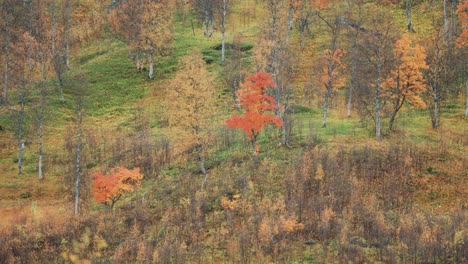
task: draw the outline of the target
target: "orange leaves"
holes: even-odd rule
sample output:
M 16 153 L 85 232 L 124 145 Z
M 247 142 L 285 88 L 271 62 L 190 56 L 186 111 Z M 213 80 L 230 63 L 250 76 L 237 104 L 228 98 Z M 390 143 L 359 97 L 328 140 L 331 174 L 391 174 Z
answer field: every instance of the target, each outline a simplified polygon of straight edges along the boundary
M 275 110 L 275 101 L 273 97 L 267 95 L 266 90 L 268 88 L 276 88 L 275 84 L 272 80 L 272 75 L 264 72 L 259 72 L 246 78 L 246 82 L 242 84 L 242 89 L 239 90 L 238 95 L 242 108 L 246 110 L 243 115 L 234 115 L 226 121 L 229 128 L 238 128 L 244 130 L 251 141 L 254 142 L 259 134 L 267 124 L 272 123 L 279 127 L 283 124 L 280 119 L 272 114 L 266 114 L 265 112 Z
M 122 195 L 127 192 L 133 192 L 135 186 L 140 186 L 143 176 L 140 172 L 139 167 L 132 170 L 129 170 L 120 166 L 113 169 L 106 175 L 101 172 L 97 172 L 91 176 L 94 180 L 92 183 L 92 188 L 94 197 L 97 202 L 100 202 L 113 207 L 115 203 L 119 200 Z
M 421 45 L 413 45 L 408 35 L 403 35 L 403 37 L 395 43 L 395 54 L 398 60 L 396 68 L 391 72 L 391 76 L 383 83 L 382 87 L 387 95 L 391 98 L 398 98 L 408 100 L 413 106 L 425 108 L 426 105 L 420 96 L 422 92 L 426 91 L 425 80 L 422 71 L 429 68 L 426 63 L 426 51 Z
M 320 11 L 322 9 L 328 8 L 328 6 L 329 0 L 312 0 L 311 3 L 312 9 L 315 11 Z

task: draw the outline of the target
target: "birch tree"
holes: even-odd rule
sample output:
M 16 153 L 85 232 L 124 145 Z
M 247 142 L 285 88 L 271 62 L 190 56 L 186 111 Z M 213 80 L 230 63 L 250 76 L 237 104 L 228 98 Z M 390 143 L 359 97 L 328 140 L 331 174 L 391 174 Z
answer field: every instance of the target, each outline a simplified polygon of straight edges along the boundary
M 374 103 L 366 104 L 365 107 L 367 112 L 374 118 L 375 128 L 375 135 L 376 139 L 380 140 L 382 136 L 381 126 L 382 108 L 383 101 L 382 96 L 382 83 L 388 70 L 389 63 L 392 59 L 393 56 L 392 51 L 395 36 L 398 32 L 395 28 L 392 18 L 386 14 L 371 8 L 368 12 L 373 12 L 366 24 L 368 24 L 368 28 L 360 27 L 355 27 L 355 29 L 361 31 L 363 34 L 358 44 L 362 55 L 366 59 L 366 64 L 361 66 L 367 67 L 368 75 L 366 79 L 366 85 L 361 86 L 360 89 L 367 89 L 362 92 L 367 95 L 373 95 L 369 99 Z M 373 113 L 366 107 L 369 105 L 373 105 Z
M 76 216 L 79 212 L 80 191 L 81 183 L 81 169 L 82 135 L 82 129 L 83 107 L 83 100 L 80 96 L 77 100 L 76 113 L 77 117 L 76 140 L 75 150 L 74 171 L 74 177 L 75 181 L 74 188 L 74 213 Z
M 208 172 L 205 165 L 206 147 L 209 141 L 208 130 L 213 121 L 212 118 L 216 113 L 216 96 L 217 92 L 213 75 L 206 69 L 206 65 L 200 51 L 194 50 L 180 60 L 180 65 L 175 77 L 170 83 L 168 99 L 170 112 L 169 119 L 169 123 L 175 137 L 177 148 L 182 151 L 191 150 L 195 153 L 198 161 L 200 170 L 204 177 L 201 186 L 202 192 L 208 176 Z

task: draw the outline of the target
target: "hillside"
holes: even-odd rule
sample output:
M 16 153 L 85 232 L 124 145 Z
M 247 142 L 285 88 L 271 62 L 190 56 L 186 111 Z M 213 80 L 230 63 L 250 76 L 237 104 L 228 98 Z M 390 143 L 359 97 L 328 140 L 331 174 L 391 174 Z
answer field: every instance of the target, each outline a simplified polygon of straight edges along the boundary
M 373 59 L 365 64 L 364 46 L 375 40 L 362 34 L 355 42 L 356 50 L 352 50 L 353 28 L 336 23 L 336 45 L 332 45 L 334 37 L 330 21 L 359 21 L 366 32 L 379 32 L 387 27 L 393 31 L 382 77 L 383 83 L 392 76 L 398 57 L 393 55 L 395 43 L 406 31 L 405 5 L 376 1 L 331 1 L 323 7 L 319 4 L 310 10 L 308 30 L 301 49 L 301 1 L 297 1 L 294 24 L 290 31 L 284 26 L 272 35 L 269 26 L 271 11 L 266 5 L 278 4 L 278 25 L 286 25 L 289 2 L 277 0 L 259 1 L 247 0 L 231 1 L 226 21 L 226 62 L 221 61 L 221 25 L 219 14 L 215 16 L 214 31 L 211 37 L 203 36 L 206 29 L 194 6 L 186 2 L 142 1 L 149 4 L 165 3 L 172 22 L 170 46 L 161 48 L 161 55 L 139 60 L 148 45 L 131 39 L 124 22 L 132 1 L 114 1 L 100 10 L 103 19 L 101 32 L 81 43 L 75 35 L 85 27 L 81 20 L 96 9 L 73 6 L 73 37 L 69 69 L 63 72 L 64 101 L 60 99 L 59 77 L 52 58 L 47 68 L 47 102 L 44 115 L 43 160 L 44 179 L 38 179 L 38 118 L 41 100 L 39 58 L 28 85 L 21 86 L 19 70 L 12 70 L 11 79 L 18 80 L 10 91 L 9 103 L 0 107 L 0 234 L 0 263 L 190 263 L 462 263 L 468 260 L 467 168 L 468 120 L 465 115 L 466 47 L 447 48 L 447 59 L 451 64 L 441 66 L 440 77 L 445 88 L 440 105 L 440 127 L 433 128 L 431 85 L 425 81 L 426 92 L 419 94 L 427 107 L 410 104 L 410 98 L 397 114 L 393 129 L 388 129 L 396 94 L 386 96 L 385 83 L 382 87 L 382 136 L 376 137 Z M 240 129 L 228 128 L 225 121 L 233 115 L 243 115 L 247 110 L 236 109 L 235 92 L 246 88 L 245 78 L 259 71 L 269 72 L 277 87 L 268 86 L 264 95 L 281 102 L 280 107 L 267 110 L 268 114 L 282 113 L 285 130 L 267 124 L 255 141 Z M 96 200 L 93 178 L 98 172 L 110 173 L 117 166 L 140 169 L 144 180 L 131 192 L 123 192 L 114 206 Z M 412 11 L 415 30 L 410 39 L 426 48 L 428 65 L 431 60 L 431 40 L 438 31 L 433 18 L 441 16 L 442 2 L 416 1 Z M 202 107 L 213 101 L 213 109 L 174 117 L 174 112 L 192 107 L 197 90 L 186 98 L 179 90 L 179 78 L 203 66 L 213 77 L 209 84 L 216 92 L 202 99 Z M 323 127 L 324 82 L 327 66 L 326 50 L 335 50 L 346 50 L 339 64 L 347 65 L 336 74 L 343 77 L 330 94 L 326 127 Z M 18 119 L 22 100 L 25 104 L 21 142 L 25 142 L 22 175 L 18 175 Z M 80 174 L 79 214 L 74 214 L 76 182 L 78 130 L 81 144 L 78 166 Z M 349 86 L 355 86 L 350 117 L 347 112 Z M 454 38 L 462 35 L 463 23 L 454 25 Z M 436 66 L 430 64 L 423 74 L 430 79 Z M 200 112 L 207 113 L 200 123 L 190 126 Z M 201 54 L 202 64 L 191 56 L 193 49 Z M 192 83 L 209 76 L 188 76 Z M 147 78 L 154 58 L 154 78 Z M 390 17 L 371 17 L 381 11 Z M 353 64 L 358 74 L 351 82 Z M 167 33 L 158 30 L 155 39 Z M 28 95 L 21 98 L 22 86 Z M 275 91 L 285 92 L 276 98 Z M 150 31 L 146 39 L 154 38 Z

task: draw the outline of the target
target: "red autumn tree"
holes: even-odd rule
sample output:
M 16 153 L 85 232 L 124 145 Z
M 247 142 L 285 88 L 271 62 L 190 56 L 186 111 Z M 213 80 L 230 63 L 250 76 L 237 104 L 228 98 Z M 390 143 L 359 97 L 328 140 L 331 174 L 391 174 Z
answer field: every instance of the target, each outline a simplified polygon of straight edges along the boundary
M 275 99 L 267 94 L 267 88 L 275 89 L 276 86 L 272 79 L 272 75 L 264 72 L 259 72 L 247 77 L 241 88 L 237 93 L 240 103 L 241 108 L 245 109 L 245 113 L 242 115 L 234 115 L 226 121 L 228 128 L 236 128 L 244 130 L 251 142 L 254 152 L 254 159 L 257 161 L 259 150 L 257 139 L 261 131 L 264 129 L 265 125 L 272 123 L 279 127 L 283 124 L 280 119 L 272 113 L 266 113 L 275 111 Z
M 116 202 L 127 192 L 133 192 L 135 186 L 140 186 L 142 177 L 144 176 L 140 173 L 140 169 L 138 168 L 131 170 L 119 166 L 111 170 L 108 174 L 104 174 L 101 172 L 96 173 L 91 176 L 94 180 L 92 183 L 92 188 L 94 197 L 97 202 L 103 203 L 111 208 L 113 208 Z

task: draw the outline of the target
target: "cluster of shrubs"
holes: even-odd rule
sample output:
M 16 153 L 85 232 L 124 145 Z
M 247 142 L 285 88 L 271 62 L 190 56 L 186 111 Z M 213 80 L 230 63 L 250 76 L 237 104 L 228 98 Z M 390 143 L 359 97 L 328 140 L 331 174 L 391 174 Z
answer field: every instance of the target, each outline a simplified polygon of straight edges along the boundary
M 468 259 L 467 212 L 461 208 L 437 215 L 415 205 L 413 199 L 417 176 L 422 168 L 427 167 L 416 150 L 407 146 L 380 148 L 361 147 L 328 149 L 316 146 L 299 150 L 286 161 L 263 160 L 259 164 L 251 163 L 247 156 L 244 162 L 222 164 L 211 169 L 209 181 L 203 193 L 199 188 L 202 177 L 195 172 L 177 175 L 160 173 L 152 187 L 135 196 L 133 202 L 122 207 L 114 214 L 102 211 L 89 212 L 79 217 L 58 217 L 36 218 L 19 217 L 14 225 L 0 230 L 0 263 L 81 262 L 79 261 L 126 263 L 170 263 L 201 262 L 206 263 L 235 262 L 246 263 L 255 262 L 386 263 L 465 263 Z

